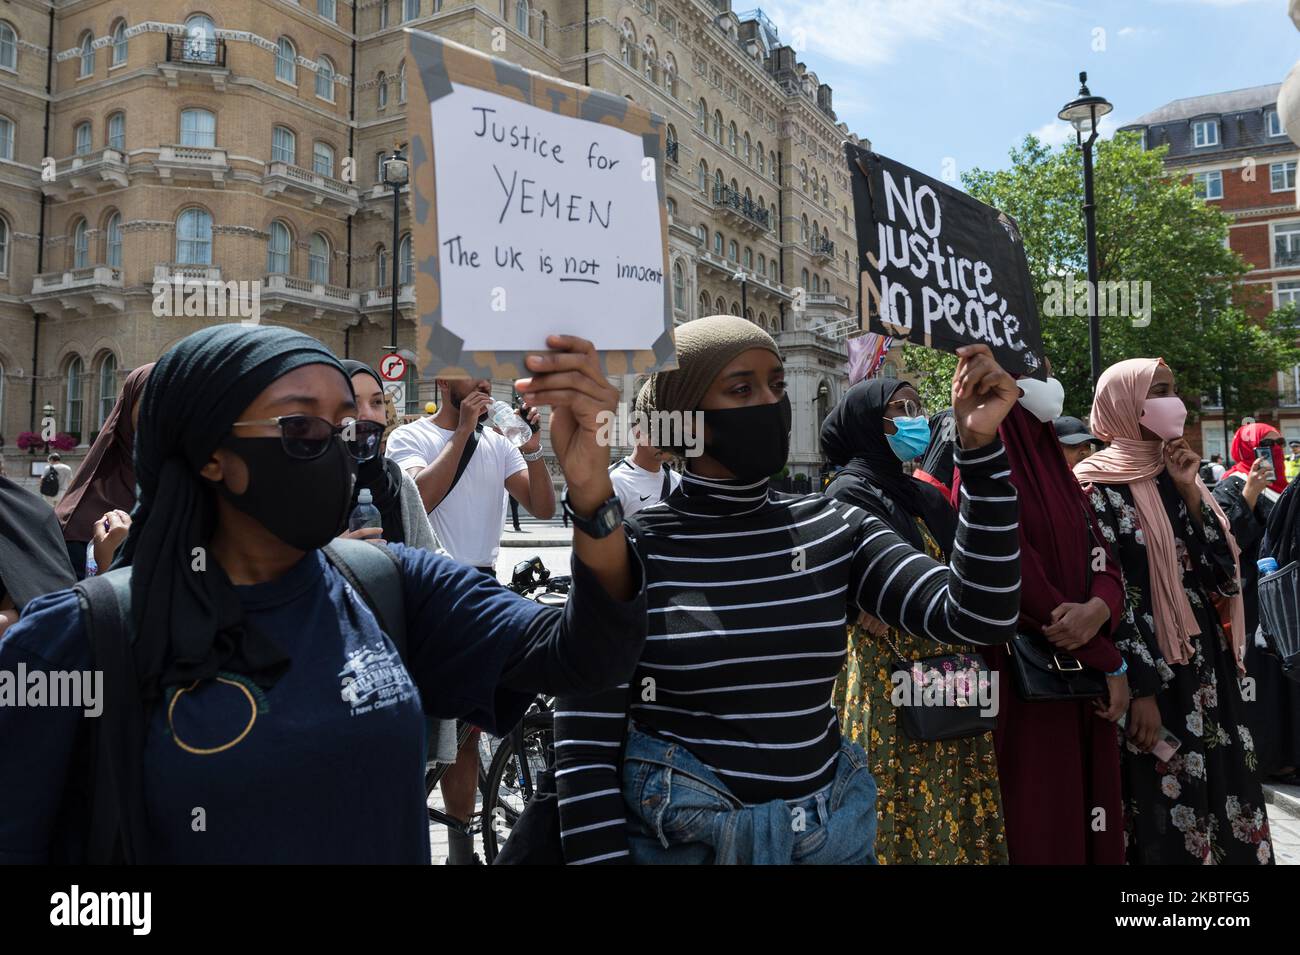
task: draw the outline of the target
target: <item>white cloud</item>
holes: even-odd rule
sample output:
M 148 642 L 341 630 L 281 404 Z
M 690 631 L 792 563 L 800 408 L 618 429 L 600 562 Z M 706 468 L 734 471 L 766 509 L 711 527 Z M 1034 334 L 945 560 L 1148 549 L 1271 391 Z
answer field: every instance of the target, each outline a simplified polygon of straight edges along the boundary
M 776 23 L 783 42 L 792 44 L 802 59 L 808 49 L 835 60 L 859 66 L 877 66 L 897 61 L 911 41 L 920 40 L 928 44 L 967 45 L 992 39 L 1005 44 L 1008 40 L 1008 26 L 1036 19 L 1039 8 L 1057 5 L 1046 0 L 926 0 L 922 3 L 911 0 L 775 0 L 764 4 L 765 11 Z

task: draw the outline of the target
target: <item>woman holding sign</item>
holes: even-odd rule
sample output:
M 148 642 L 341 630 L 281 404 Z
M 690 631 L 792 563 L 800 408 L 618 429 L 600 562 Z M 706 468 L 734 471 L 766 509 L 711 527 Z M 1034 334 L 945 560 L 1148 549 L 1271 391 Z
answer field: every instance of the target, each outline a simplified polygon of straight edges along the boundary
M 1132 697 L 1122 738 L 1127 862 L 1145 864 L 1267 864 L 1274 861 L 1253 739 L 1244 716 L 1239 673 L 1245 634 L 1236 545 L 1225 514 L 1198 477 L 1199 457 L 1182 437 L 1187 411 L 1175 390 L 1173 371 L 1160 359 L 1138 358 L 1119 362 L 1104 371 L 1098 383 L 1090 420 L 1093 432 L 1110 446 L 1075 465 L 1074 474 L 1085 486 L 1103 535 L 1121 564 L 1128 593 L 1126 617 L 1116 634 L 1116 645 L 1123 655 Z
M 628 686 L 592 697 L 560 699 L 556 715 L 556 774 L 565 857 L 571 863 L 869 863 L 874 861 L 876 787 L 861 746 L 841 739 L 831 694 L 845 657 L 847 613 L 868 612 L 887 623 L 941 642 L 1004 642 L 1014 631 L 1019 603 L 1017 509 L 996 427 L 1019 393 L 985 346 L 964 347 L 952 385 L 959 444 L 955 455 L 973 495 L 956 530 L 952 568 L 936 562 L 865 510 L 821 495 L 790 496 L 769 490 L 769 478 L 786 462 L 791 415 L 783 366 L 774 340 L 757 326 L 738 317 L 716 315 L 677 327 L 678 369 L 654 374 L 645 395 L 645 413 L 703 418 L 703 453 L 687 459 L 682 484 L 665 500 L 626 522 L 645 567 L 650 637 Z M 517 385 L 526 394 L 537 386 L 525 380 Z
M 991 725 L 979 734 L 941 740 L 912 738 L 900 723 L 898 706 L 911 701 L 895 700 L 896 674 L 940 653 L 971 653 L 965 642 L 940 650 L 929 636 L 886 626 L 867 612 L 850 625 L 848 657 L 836 691 L 842 733 L 868 750 L 871 770 L 883 796 L 877 803 L 876 854 L 881 863 L 1005 863 L 1007 859 L 998 776 Z M 946 565 L 952 555 L 959 520 L 944 491 L 903 472 L 903 463 L 928 452 L 932 433 L 918 394 L 907 382 L 891 378 L 864 380 L 850 389 L 821 425 L 821 445 L 827 460 L 843 468 L 825 494 L 875 516 L 915 549 Z

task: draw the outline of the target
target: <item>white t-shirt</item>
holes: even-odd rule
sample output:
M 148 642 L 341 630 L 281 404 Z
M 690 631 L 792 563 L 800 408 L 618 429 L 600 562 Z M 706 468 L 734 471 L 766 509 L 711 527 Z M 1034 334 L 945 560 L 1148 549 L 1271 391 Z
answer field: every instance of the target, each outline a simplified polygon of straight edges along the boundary
M 479 433 L 478 445 L 458 483 L 428 516 L 434 530 L 451 557 L 461 563 L 481 567 L 494 566 L 499 550 L 502 522 L 504 481 L 509 477 L 528 468 L 520 452 L 503 436 L 487 427 Z M 453 438 L 454 432 L 437 426 L 430 417 L 394 429 L 388 439 L 386 453 L 404 470 L 427 467 Z
M 635 464 L 630 457 L 625 457 L 612 466 L 610 473 L 611 482 L 622 507 L 625 516 L 630 516 L 642 509 L 653 505 L 663 499 L 664 480 L 665 470 L 648 471 Z M 667 470 L 670 482 L 669 494 L 679 486 L 682 478 L 675 471 Z

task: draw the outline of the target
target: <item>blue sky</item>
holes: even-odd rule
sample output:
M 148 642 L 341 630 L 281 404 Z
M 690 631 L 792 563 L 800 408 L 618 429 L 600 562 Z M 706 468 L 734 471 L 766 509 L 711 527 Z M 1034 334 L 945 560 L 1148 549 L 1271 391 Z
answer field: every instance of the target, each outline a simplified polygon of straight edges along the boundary
M 882 153 L 935 176 L 942 176 L 945 158 L 953 160 L 957 170 L 1006 167 L 1008 150 L 1030 132 L 1055 143 L 1073 133 L 1055 118 L 1058 111 L 1078 91 L 1077 72 L 1087 69 L 1092 93 L 1107 97 L 1116 107 L 1102 134 L 1176 98 L 1280 82 L 1300 56 L 1300 34 L 1287 16 L 1285 0 L 857 0 L 767 0 L 760 5 L 786 41 L 801 50 L 800 58 L 834 89 L 834 105 L 840 119 Z M 733 0 L 738 13 L 749 8 L 747 0 Z

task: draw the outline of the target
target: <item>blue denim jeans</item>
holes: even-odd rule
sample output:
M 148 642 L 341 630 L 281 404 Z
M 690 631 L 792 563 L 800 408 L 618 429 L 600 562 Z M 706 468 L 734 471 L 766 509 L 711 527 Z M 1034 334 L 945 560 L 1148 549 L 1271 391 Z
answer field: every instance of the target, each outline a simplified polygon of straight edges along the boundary
M 834 779 L 826 788 L 792 803 L 780 800 L 749 806 L 735 798 L 719 778 L 684 747 L 648 734 L 630 726 L 622 768 L 622 787 L 628 810 L 630 860 L 635 864 L 874 864 L 876 784 L 868 769 L 866 753 L 856 743 L 842 742 Z

